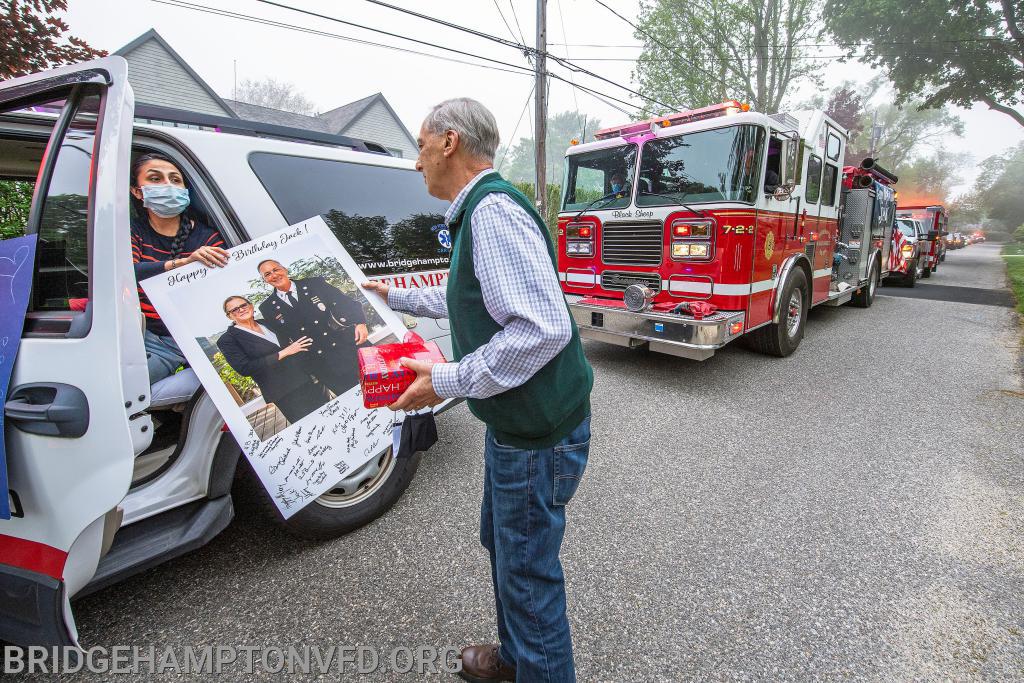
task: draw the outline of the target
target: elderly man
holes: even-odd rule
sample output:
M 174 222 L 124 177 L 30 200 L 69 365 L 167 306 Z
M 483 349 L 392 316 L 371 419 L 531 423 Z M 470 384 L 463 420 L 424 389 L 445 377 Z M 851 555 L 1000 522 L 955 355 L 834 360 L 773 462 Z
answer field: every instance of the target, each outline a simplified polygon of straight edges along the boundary
M 589 449 L 592 372 L 559 285 L 553 246 L 547 228 L 531 202 L 491 168 L 499 137 L 494 116 L 481 103 L 462 97 L 436 105 L 421 125 L 417 165 L 432 196 L 452 201 L 445 218 L 454 238 L 447 288 L 395 289 L 378 282 L 363 285 L 386 297 L 393 308 L 424 316 L 449 317 L 455 362 L 433 365 L 411 360 L 404 362 L 418 377 L 392 408 L 413 409 L 434 405 L 447 398 L 466 397 L 470 410 L 487 425 L 480 539 L 489 553 L 497 613 L 498 644 L 466 647 L 462 652 L 462 678 L 473 681 L 574 681 L 575 673 L 563 575 L 559 554 L 565 528 L 565 506 L 574 494 L 585 469 Z

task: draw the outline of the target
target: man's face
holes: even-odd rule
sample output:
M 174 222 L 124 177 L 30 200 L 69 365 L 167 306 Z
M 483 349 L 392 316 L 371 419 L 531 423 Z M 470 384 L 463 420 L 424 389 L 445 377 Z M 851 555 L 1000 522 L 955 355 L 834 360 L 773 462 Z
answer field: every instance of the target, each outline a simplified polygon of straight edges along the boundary
M 444 180 L 448 165 L 448 158 L 445 154 L 447 138 L 446 134 L 434 134 L 423 125 L 420 130 L 417 141 L 419 149 L 419 155 L 416 162 L 416 169 L 422 173 L 429 193 L 435 197 L 443 199 L 452 199 L 447 197 L 443 189 L 446 184 Z
M 291 285 L 288 270 L 280 264 L 275 261 L 268 261 L 260 266 L 259 270 L 262 277 L 266 282 L 276 289 L 284 291 L 290 289 Z

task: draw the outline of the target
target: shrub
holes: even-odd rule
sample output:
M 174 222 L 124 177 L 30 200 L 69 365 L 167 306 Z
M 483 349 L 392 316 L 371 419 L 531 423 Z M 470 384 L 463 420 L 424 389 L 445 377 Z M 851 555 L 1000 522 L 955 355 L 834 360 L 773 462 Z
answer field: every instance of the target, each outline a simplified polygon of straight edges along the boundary
M 1010 233 L 998 230 L 985 230 L 985 236 L 987 241 L 998 243 L 1003 243 L 1012 241 L 1013 238 Z
M 1021 225 L 1014 231 L 1013 236 L 1016 241 L 1020 242 L 1024 242 L 1024 225 Z

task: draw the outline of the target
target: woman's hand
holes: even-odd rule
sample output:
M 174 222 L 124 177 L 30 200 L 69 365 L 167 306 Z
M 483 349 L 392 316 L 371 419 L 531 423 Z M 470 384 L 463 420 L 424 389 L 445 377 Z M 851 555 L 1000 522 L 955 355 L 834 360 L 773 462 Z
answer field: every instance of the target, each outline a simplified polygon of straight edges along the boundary
M 195 262 L 199 262 L 208 267 L 222 267 L 226 265 L 229 259 L 229 254 L 224 248 L 203 245 L 194 251 L 185 259 L 185 263 Z
M 368 338 L 368 330 L 366 324 L 357 324 L 355 327 L 355 332 L 354 339 L 357 346 L 362 344 L 366 342 Z
M 309 347 L 312 343 L 311 337 L 303 336 L 282 349 L 278 354 L 278 359 L 282 360 L 286 357 L 308 351 Z

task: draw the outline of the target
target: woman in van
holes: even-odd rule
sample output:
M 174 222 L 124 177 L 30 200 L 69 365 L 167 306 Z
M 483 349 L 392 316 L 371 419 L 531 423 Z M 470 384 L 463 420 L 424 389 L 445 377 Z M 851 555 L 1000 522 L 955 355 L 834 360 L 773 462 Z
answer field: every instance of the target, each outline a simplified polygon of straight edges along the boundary
M 190 196 L 181 171 L 169 158 L 157 153 L 148 153 L 139 156 L 131 166 L 131 200 L 133 211 L 131 226 L 132 251 L 137 282 L 196 261 L 210 267 L 223 267 L 228 260 L 224 239 L 217 230 L 201 221 L 195 211 L 189 210 Z M 146 320 L 144 339 L 151 385 L 169 376 L 186 362 L 180 350 L 141 287 L 138 291 L 141 308 Z
M 242 296 L 234 295 L 225 300 L 223 308 L 231 324 L 218 340 L 217 345 L 229 365 L 238 373 L 253 378 L 267 404 L 274 403 L 289 422 L 293 424 L 326 403 L 329 397 L 323 384 L 314 383 L 299 354 L 307 351 L 313 340 L 304 336 L 282 348 L 276 334 L 254 318 L 255 309 L 250 301 Z

